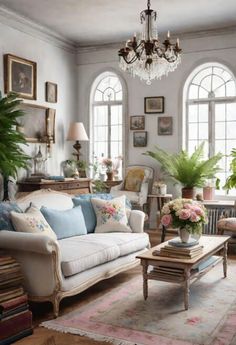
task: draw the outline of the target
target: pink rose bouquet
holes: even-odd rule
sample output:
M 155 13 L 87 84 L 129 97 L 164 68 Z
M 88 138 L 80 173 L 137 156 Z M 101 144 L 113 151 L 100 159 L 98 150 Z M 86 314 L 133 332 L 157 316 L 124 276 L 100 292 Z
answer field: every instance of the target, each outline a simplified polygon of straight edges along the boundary
M 174 228 L 180 228 L 184 227 L 191 233 L 201 233 L 203 224 L 207 223 L 207 212 L 203 204 L 199 202 L 189 199 L 183 199 L 179 198 L 169 202 L 164 205 L 161 212 L 161 223 L 166 227 L 171 226 Z

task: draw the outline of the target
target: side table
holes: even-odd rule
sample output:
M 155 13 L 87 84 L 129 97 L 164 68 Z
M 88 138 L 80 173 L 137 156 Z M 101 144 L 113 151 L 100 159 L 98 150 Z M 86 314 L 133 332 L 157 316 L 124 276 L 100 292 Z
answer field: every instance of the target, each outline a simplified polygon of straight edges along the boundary
M 164 194 L 166 195 L 158 194 L 149 194 L 147 198 L 148 208 L 148 214 L 149 224 L 149 228 L 151 228 L 150 224 L 151 222 L 151 216 L 154 211 L 155 203 L 156 205 L 156 207 L 157 211 L 155 219 L 156 219 L 155 229 L 157 228 L 158 224 L 158 216 L 164 204 L 172 200 L 172 194 Z

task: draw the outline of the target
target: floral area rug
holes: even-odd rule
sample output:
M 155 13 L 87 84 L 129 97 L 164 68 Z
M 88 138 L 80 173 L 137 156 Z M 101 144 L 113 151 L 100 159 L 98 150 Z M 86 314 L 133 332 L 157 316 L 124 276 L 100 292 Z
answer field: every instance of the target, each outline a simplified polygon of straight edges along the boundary
M 202 345 L 236 345 L 236 261 L 230 261 L 228 267 L 228 277 L 224 279 L 223 274 L 222 263 L 220 263 L 190 287 L 190 307 L 188 311 L 184 311 L 183 300 L 183 288 L 177 284 L 154 281 L 149 281 L 149 297 L 145 302 L 142 293 L 142 277 L 137 277 L 75 311 L 54 320 L 44 322 L 42 326 L 59 331 L 86 336 L 99 341 L 107 341 L 117 345 Z

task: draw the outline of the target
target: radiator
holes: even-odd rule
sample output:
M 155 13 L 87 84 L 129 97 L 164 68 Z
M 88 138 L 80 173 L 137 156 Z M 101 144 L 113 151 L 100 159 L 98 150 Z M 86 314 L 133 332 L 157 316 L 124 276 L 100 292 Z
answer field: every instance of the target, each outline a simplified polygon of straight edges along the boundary
M 236 217 L 236 212 L 235 208 L 227 208 L 223 207 L 209 208 L 206 206 L 208 213 L 208 223 L 204 225 L 203 233 L 208 234 L 217 234 L 217 222 L 220 218 L 229 217 Z

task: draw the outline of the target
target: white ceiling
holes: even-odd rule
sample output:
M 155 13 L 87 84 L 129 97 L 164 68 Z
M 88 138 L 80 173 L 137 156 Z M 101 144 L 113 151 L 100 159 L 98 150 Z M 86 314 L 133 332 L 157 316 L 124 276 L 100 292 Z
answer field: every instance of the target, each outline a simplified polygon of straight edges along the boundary
M 134 32 L 140 32 L 139 17 L 139 13 L 146 8 L 146 0 L 48 0 L 0 0 L 0 4 L 37 23 L 51 29 L 80 46 L 85 46 L 110 43 L 124 41 L 130 37 Z M 159 33 L 165 33 L 168 29 L 174 34 L 221 28 L 236 25 L 236 0 L 151 0 L 151 8 L 157 11 L 158 15 L 158 29 Z

